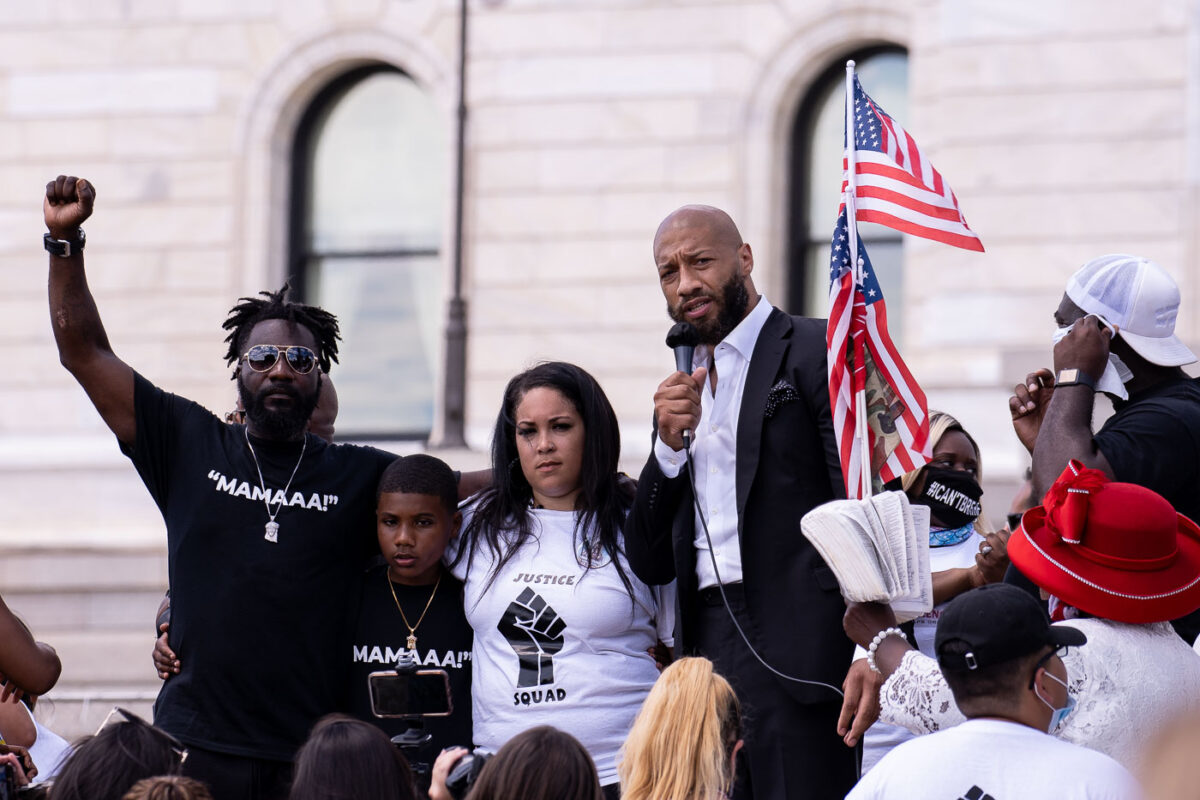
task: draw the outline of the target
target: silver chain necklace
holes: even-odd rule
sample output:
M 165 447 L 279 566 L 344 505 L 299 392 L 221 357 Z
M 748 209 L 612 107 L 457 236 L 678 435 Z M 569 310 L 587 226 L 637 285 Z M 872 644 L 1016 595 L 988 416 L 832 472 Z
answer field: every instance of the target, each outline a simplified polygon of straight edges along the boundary
M 287 493 L 304 457 L 307 444 L 307 435 L 305 435 L 300 456 L 286 484 L 281 493 L 281 498 L 274 512 L 272 512 L 270 498 L 256 454 L 249 438 L 248 427 L 244 429 L 245 439 L 252 455 L 264 497 L 264 503 L 270 519 L 265 525 L 265 533 L 264 538 L 268 541 L 274 543 L 278 542 L 279 525 L 275 520 L 287 498 Z

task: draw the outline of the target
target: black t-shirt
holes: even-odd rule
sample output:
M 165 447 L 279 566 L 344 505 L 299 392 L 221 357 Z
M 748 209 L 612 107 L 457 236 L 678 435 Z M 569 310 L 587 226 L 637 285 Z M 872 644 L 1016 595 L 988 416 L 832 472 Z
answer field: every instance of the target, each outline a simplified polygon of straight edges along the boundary
M 125 449 L 164 516 L 167 530 L 172 619 L 169 640 L 181 663 L 181 672 L 164 682 L 155 707 L 155 723 L 188 744 L 224 753 L 270 759 L 290 760 L 319 717 L 345 707 L 346 663 L 340 655 L 348 645 L 359 576 L 368 556 L 377 551 L 374 529 L 375 491 L 380 474 L 395 456 L 372 448 L 329 444 L 308 434 L 301 460 L 301 444 L 252 440 L 271 500 L 284 499 L 277 516 L 278 542 L 267 541 L 264 535 L 268 518 L 257 471 L 241 425 L 228 425 L 198 404 L 160 390 L 139 375 L 135 377 L 136 444 Z M 300 460 L 286 498 L 280 493 Z
M 1180 513 L 1195 521 L 1200 521 L 1200 379 L 1183 378 L 1167 381 L 1131 396 L 1128 401 L 1114 401 L 1115 414 L 1107 420 L 1095 437 L 1096 444 L 1111 466 L 1115 480 L 1144 486 L 1160 494 Z M 1192 643 L 1200 634 L 1200 610 L 1171 622 L 1183 640 Z
M 401 604 L 410 623 L 415 623 L 429 601 L 428 612 L 416 629 L 417 645 L 416 653 L 422 669 L 444 668 L 449 675 L 453 708 L 450 717 L 424 717 L 424 728 L 433 736 L 430 744 L 422 751 L 421 759 L 431 761 L 442 749 L 453 746 L 470 746 L 472 742 L 471 711 L 471 658 L 473 635 L 464 613 L 462 582 L 444 571 L 436 593 L 429 602 L 433 586 L 410 586 L 395 584 L 395 600 L 388 585 L 386 566 L 378 566 L 364 573 L 360 608 L 352 646 L 350 714 L 379 726 L 390 736 L 401 734 L 407 726 L 399 719 L 373 717 L 367 686 L 367 676 L 372 672 L 390 670 L 405 647 L 408 631 L 396 606 L 396 600 Z
M 1166 382 L 1132 396 L 1126 402 L 1114 401 L 1115 412 L 1095 436 L 1096 444 L 1111 466 L 1116 480 L 1145 486 L 1163 496 L 1181 513 L 1195 521 L 1200 521 L 1200 379 L 1185 378 Z

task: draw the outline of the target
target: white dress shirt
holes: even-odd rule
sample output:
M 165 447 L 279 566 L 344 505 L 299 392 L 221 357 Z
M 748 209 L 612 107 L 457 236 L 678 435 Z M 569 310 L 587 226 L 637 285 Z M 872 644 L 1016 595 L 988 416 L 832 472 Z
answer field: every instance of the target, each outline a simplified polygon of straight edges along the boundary
M 753 309 L 710 353 L 707 346 L 698 347 L 694 353 L 692 369 L 710 365 L 710 356 L 716 367 L 717 385 L 715 395 L 710 381 L 706 380 L 702 391 L 701 418 L 693 437 L 691 455 L 699 508 L 703 510 L 717 567 L 715 571 L 702 519 L 697 513 L 695 521 L 696 572 L 700 589 L 743 581 L 739 541 L 736 484 L 737 426 L 750 359 L 760 333 L 773 308 L 761 295 Z M 667 478 L 678 477 L 684 462 L 684 451 L 674 451 L 660 439 L 655 440 L 655 454 L 659 467 Z

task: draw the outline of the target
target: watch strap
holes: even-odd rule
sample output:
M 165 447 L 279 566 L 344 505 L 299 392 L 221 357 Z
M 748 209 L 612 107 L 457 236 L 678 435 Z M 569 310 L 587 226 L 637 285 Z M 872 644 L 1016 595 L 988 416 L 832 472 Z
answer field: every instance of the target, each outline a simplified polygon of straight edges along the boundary
M 45 250 L 52 255 L 64 258 L 83 251 L 86 243 L 86 235 L 83 229 L 79 227 L 77 237 L 69 239 L 58 239 L 48 232 L 43 235 L 43 245 Z
M 1056 377 L 1055 387 L 1071 386 L 1076 385 L 1084 385 L 1095 391 L 1097 385 L 1095 380 L 1089 375 L 1081 370 L 1072 368 L 1059 370 Z

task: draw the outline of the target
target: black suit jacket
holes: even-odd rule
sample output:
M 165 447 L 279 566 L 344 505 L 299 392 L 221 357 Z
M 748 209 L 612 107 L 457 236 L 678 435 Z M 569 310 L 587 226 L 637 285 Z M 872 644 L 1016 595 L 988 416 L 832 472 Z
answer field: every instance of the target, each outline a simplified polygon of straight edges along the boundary
M 829 403 L 824 320 L 794 317 L 775 309 L 766 320 L 751 357 L 738 420 L 736 467 L 736 487 L 740 547 L 747 607 L 752 623 L 745 633 L 766 661 L 786 674 L 840 686 L 851 660 L 853 646 L 841 628 L 845 607 L 832 571 L 800 531 L 800 519 L 810 508 L 845 495 Z M 642 581 L 653 586 L 677 580 L 679 603 L 677 645 L 687 654 L 694 652 L 698 604 L 693 494 L 686 469 L 673 479 L 665 478 L 652 451 L 640 477 L 635 501 L 624 528 L 629 565 Z M 789 692 L 802 702 L 825 702 L 838 699 L 832 691 L 780 679 Z

